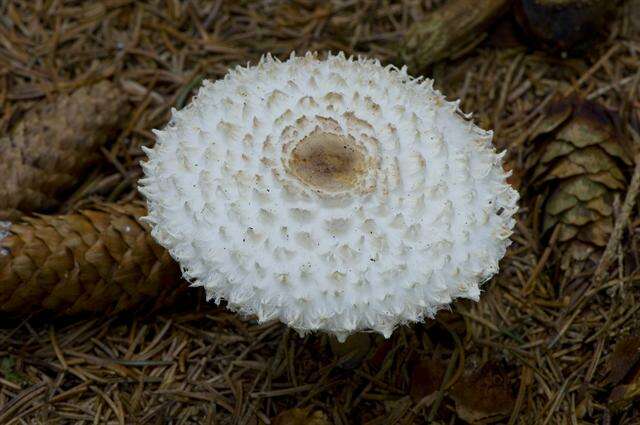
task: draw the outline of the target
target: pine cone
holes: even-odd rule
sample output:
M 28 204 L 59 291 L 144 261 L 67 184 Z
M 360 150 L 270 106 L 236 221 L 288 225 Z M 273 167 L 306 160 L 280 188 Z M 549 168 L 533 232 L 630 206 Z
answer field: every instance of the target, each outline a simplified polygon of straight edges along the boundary
M 76 185 L 82 176 L 101 159 L 99 147 L 103 145 L 112 131 L 121 125 L 129 110 L 126 96 L 114 83 L 103 81 L 95 85 L 81 88 L 70 95 L 61 95 L 53 102 L 42 102 L 26 113 L 7 138 L 0 139 L 0 182 L 0 220 L 19 217 L 19 212 L 49 212 L 57 207 L 63 196 Z
M 414 22 L 406 33 L 401 43 L 400 60 L 415 69 L 421 69 L 442 59 L 453 58 L 467 51 L 484 38 L 483 32 L 499 17 L 509 9 L 510 0 L 449 0 L 443 6 L 428 14 L 424 19 Z
M 541 197 L 542 235 L 548 237 L 556 225 L 560 226 L 558 240 L 563 253 L 562 267 L 567 269 L 573 260 L 584 261 L 606 246 L 614 224 L 613 207 L 614 195 L 619 194 L 623 196 L 627 183 L 625 172 L 631 162 L 622 137 L 616 128 L 615 119 L 611 112 L 593 102 L 573 98 L 558 101 L 549 108 L 545 117 L 533 133 L 533 145 L 535 150 L 526 167 L 529 171 L 532 188 Z
M 528 37 L 528 41 L 535 45 L 553 52 L 563 52 L 575 50 L 585 50 L 589 48 L 588 42 L 594 36 L 600 33 L 607 22 L 608 18 L 618 5 L 619 0 L 515 0 L 513 4 L 515 17 L 521 28 Z
M 180 271 L 167 252 L 154 242 L 146 226 L 140 223 L 139 218 L 146 213 L 145 206 L 138 204 L 120 205 L 107 204 L 68 215 L 44 215 L 26 218 L 24 222 L 15 224 L 4 222 L 4 229 L 0 228 L 0 312 L 22 315 L 43 311 L 50 311 L 60 315 L 71 315 L 81 313 L 114 313 L 144 306 L 155 308 L 170 302 L 187 287 L 180 279 Z

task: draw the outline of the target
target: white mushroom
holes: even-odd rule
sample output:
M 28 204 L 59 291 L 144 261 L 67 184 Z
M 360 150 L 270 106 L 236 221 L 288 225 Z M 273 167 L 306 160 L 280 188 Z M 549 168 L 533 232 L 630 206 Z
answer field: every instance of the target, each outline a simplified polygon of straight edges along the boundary
M 207 299 L 226 300 L 230 309 L 265 320 L 278 319 L 302 333 L 312 330 L 325 330 L 343 338 L 356 330 L 374 330 L 388 336 L 398 324 L 422 320 L 460 296 L 478 301 L 481 284 L 494 275 L 509 243 L 518 194 L 507 183 L 501 157 L 491 146 L 492 132 L 480 129 L 458 110 L 458 102 L 447 102 L 428 79 L 410 77 L 404 68 L 382 66 L 378 60 L 345 58 L 343 53 L 321 60 L 313 53 L 299 58 L 292 55 L 285 63 L 266 55 L 257 66 L 238 67 L 219 82 L 206 81 L 189 105 L 180 111 L 173 111 L 171 122 L 157 134 L 157 143 L 148 153 L 139 190 L 147 197 L 152 235 L 179 263 L 187 280 L 206 289 Z

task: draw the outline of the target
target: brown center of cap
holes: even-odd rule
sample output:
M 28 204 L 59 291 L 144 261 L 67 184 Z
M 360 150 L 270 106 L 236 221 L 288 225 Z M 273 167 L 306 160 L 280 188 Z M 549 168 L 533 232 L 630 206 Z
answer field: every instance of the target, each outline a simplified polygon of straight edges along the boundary
M 300 140 L 292 150 L 288 165 L 290 172 L 307 185 L 320 190 L 330 192 L 338 192 L 350 189 L 356 186 L 365 172 L 365 157 L 362 147 L 352 138 L 320 131 L 315 131 Z

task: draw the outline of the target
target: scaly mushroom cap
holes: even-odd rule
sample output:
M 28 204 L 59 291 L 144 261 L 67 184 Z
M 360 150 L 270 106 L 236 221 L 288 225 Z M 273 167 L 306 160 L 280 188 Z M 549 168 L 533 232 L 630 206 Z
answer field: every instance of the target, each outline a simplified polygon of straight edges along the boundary
M 347 59 L 342 53 L 320 61 L 314 53 L 282 62 L 266 55 L 257 66 L 239 67 L 217 82 L 206 82 L 186 108 L 174 112 L 170 123 L 157 134 L 155 148 L 149 149 L 139 190 L 147 197 L 153 237 L 170 251 L 193 286 L 204 286 L 208 299 L 227 300 L 230 308 L 265 321 L 276 318 L 299 331 L 326 330 L 342 338 L 357 330 L 374 330 L 389 336 L 396 325 L 432 316 L 458 296 L 478 300 L 480 284 L 494 275 L 509 243 L 518 194 L 507 184 L 500 154 L 496 154 L 491 144 L 492 132 L 480 129 L 432 87 L 432 80 L 414 79 L 401 69 L 369 59 Z

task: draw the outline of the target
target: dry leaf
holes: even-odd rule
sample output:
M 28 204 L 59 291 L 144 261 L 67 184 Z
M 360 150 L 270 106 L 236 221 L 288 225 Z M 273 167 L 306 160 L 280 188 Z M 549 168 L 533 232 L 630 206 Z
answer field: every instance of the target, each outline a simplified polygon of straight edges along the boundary
M 432 358 L 424 358 L 419 361 L 412 370 L 411 376 L 410 397 L 416 402 L 435 393 L 436 391 L 440 389 L 446 370 L 446 365 L 438 359 Z
M 608 373 L 605 380 L 605 384 L 611 384 L 615 385 L 609 396 L 609 401 L 614 409 L 622 408 L 634 399 L 640 397 L 640 336 L 627 336 L 619 341 L 616 345 L 611 355 L 607 364 Z
M 507 183 L 508 183 L 515 188 L 518 189 L 521 187 L 522 181 L 522 171 L 520 167 L 518 167 L 515 160 L 511 159 L 507 160 L 503 163 L 503 169 L 507 172 L 511 172 L 511 175 L 507 179 Z
M 608 373 L 604 384 L 618 384 L 622 382 L 636 364 L 640 362 L 640 336 L 627 336 L 616 343 L 614 350 L 609 359 L 607 365 Z
M 312 412 L 312 408 L 295 408 L 282 412 L 273 419 L 272 424 L 275 425 L 332 425 L 325 413 L 319 409 Z
M 373 353 L 370 358 L 369 362 L 373 367 L 377 369 L 382 367 L 387 358 L 393 351 L 394 343 L 392 339 L 387 339 L 375 337 L 375 342 L 373 350 Z
M 494 361 L 490 361 L 480 368 L 465 376 L 456 383 L 451 391 L 451 395 L 455 402 L 456 412 L 460 418 L 471 424 L 486 423 L 491 423 L 502 419 L 512 412 L 515 402 L 512 385 L 509 378 L 503 367 Z
M 341 367 L 348 369 L 354 368 L 358 366 L 371 350 L 372 342 L 372 335 L 365 332 L 359 332 L 349 336 L 342 344 L 334 337 L 330 337 L 330 344 L 333 354 L 339 358 L 337 364 Z

